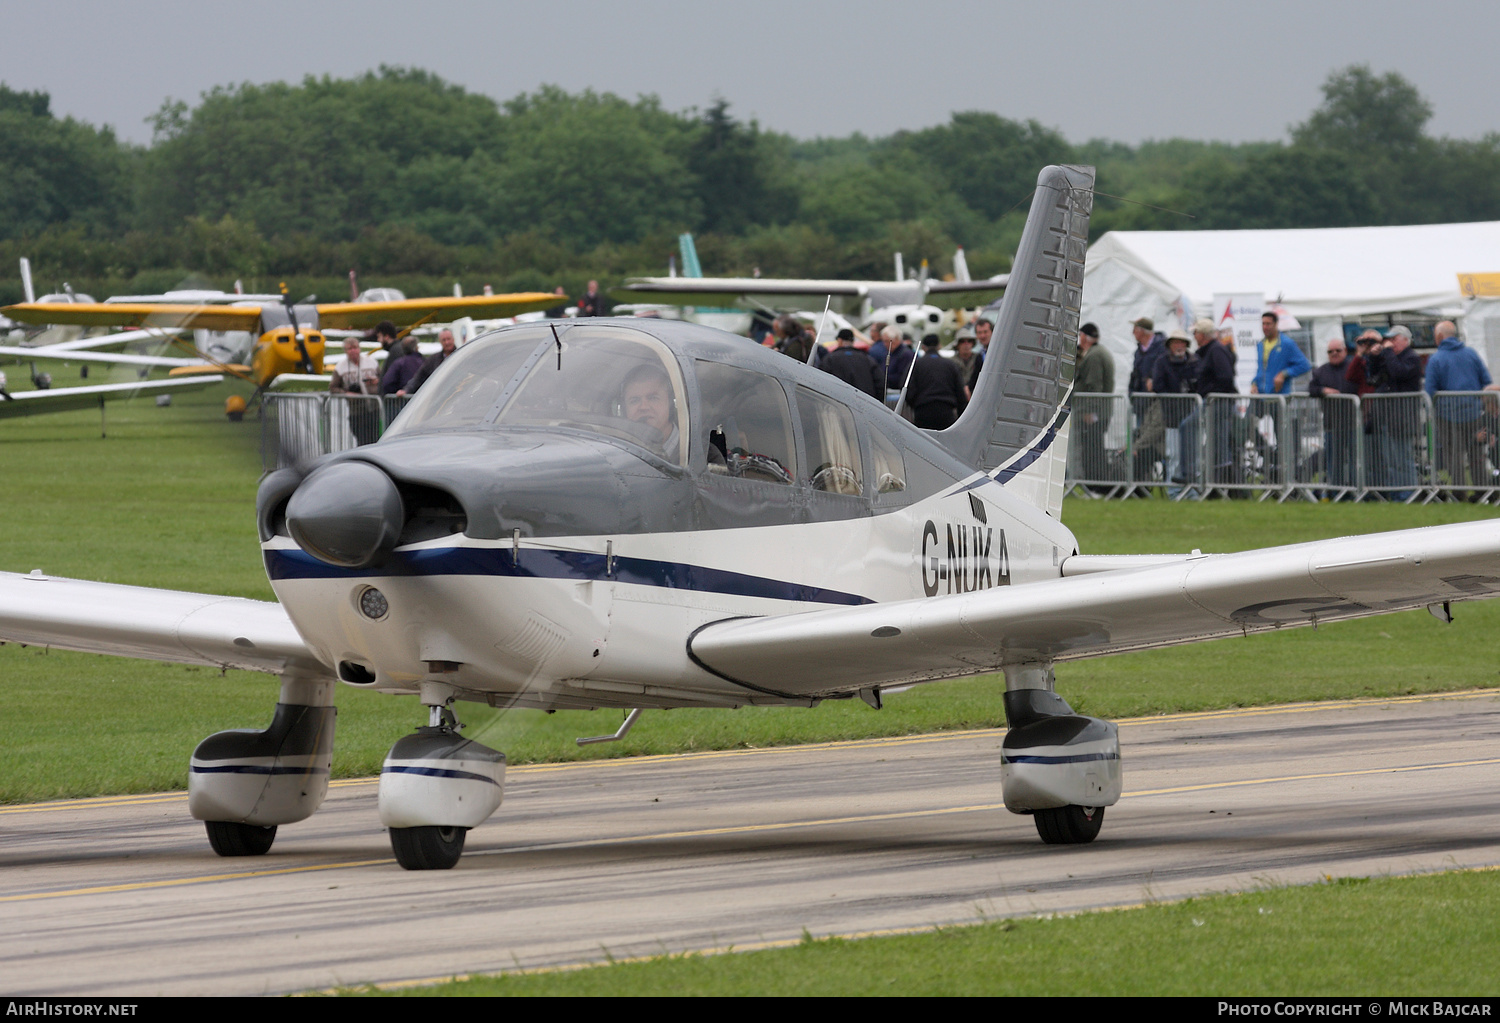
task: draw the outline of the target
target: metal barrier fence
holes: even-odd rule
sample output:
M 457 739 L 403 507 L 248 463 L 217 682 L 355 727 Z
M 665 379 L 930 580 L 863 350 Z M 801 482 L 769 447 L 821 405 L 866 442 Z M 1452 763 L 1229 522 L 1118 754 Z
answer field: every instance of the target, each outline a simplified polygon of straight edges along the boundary
M 290 393 L 265 395 L 262 429 L 262 464 L 265 471 L 307 462 L 322 455 L 349 449 L 378 440 L 409 400 L 408 396 L 387 396 L 309 393 Z
M 1289 490 L 1298 496 L 1314 500 L 1352 499 L 1362 493 L 1367 457 L 1359 397 L 1341 394 L 1323 397 L 1287 396 L 1287 415 L 1295 440 L 1288 446 L 1293 455 Z
M 1500 392 L 1442 392 L 1433 397 L 1417 392 L 1319 397 L 1304 395 L 1234 395 L 1074 394 L 1068 490 L 1082 496 L 1105 498 L 1160 491 L 1173 500 L 1238 494 L 1262 499 L 1351 500 L 1373 497 L 1391 501 L 1469 500 L 1500 504 Z
M 1488 503 L 1500 498 L 1500 452 L 1497 448 L 1497 434 L 1500 430 L 1500 392 L 1440 392 L 1432 397 L 1431 420 L 1433 427 L 1433 484 L 1438 491 Z

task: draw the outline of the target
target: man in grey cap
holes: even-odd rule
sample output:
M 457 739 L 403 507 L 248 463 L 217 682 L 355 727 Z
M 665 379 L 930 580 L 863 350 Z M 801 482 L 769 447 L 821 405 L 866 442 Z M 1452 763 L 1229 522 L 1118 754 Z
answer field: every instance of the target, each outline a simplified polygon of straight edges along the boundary
M 1233 482 L 1233 464 L 1231 439 L 1233 404 L 1226 401 L 1212 402 L 1211 396 L 1217 394 L 1237 394 L 1235 357 L 1220 339 L 1214 323 L 1206 318 L 1200 318 L 1191 326 L 1197 345 L 1198 370 L 1196 389 L 1208 408 L 1209 451 L 1208 484 Z
M 1155 476 L 1155 466 L 1164 442 L 1164 429 L 1161 419 L 1159 405 L 1148 398 L 1132 397 L 1131 402 L 1137 421 L 1133 459 L 1134 481 L 1143 483 L 1152 481 Z M 1153 319 L 1142 316 L 1132 323 L 1132 333 L 1137 345 L 1128 386 L 1129 392 L 1133 395 L 1151 392 L 1156 364 L 1166 353 L 1165 336 L 1155 332 Z
M 1105 458 L 1104 437 L 1110 421 L 1114 401 L 1115 369 L 1113 356 L 1099 345 L 1099 328 L 1091 322 L 1080 326 L 1078 341 L 1078 355 L 1074 379 L 1074 416 L 1079 428 L 1079 443 L 1081 463 L 1074 472 L 1082 479 L 1105 481 L 1112 478 Z
M 1420 358 L 1411 346 L 1412 334 L 1408 326 L 1397 324 L 1388 330 L 1383 341 L 1366 356 L 1366 374 L 1381 381 L 1376 389 L 1376 395 L 1393 395 L 1389 398 L 1377 397 L 1370 402 L 1370 418 L 1376 442 L 1375 483 L 1379 487 L 1400 488 L 1389 492 L 1392 499 L 1405 502 L 1413 496 L 1417 480 L 1415 443 L 1422 428 L 1420 399 L 1413 396 L 1422 390 L 1423 370 Z

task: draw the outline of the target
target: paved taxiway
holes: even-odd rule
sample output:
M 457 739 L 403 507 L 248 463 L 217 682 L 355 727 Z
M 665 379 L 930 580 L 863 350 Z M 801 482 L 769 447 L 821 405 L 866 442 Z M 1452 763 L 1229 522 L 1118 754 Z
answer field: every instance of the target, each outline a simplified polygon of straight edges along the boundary
M 513 768 L 502 810 L 469 835 L 466 855 L 453 872 L 407 873 L 396 868 L 377 820 L 374 781 L 337 783 L 317 816 L 282 830 L 270 856 L 219 860 L 175 793 L 0 808 L 0 992 L 41 995 L 265 993 L 596 959 L 794 940 L 801 934 L 855 933 L 1122 904 L 1280 882 L 1500 864 L 1500 692 L 1182 715 L 1121 723 L 1126 792 L 1091 847 L 1042 846 L 1030 821 L 1000 806 L 998 730 L 792 748 Z

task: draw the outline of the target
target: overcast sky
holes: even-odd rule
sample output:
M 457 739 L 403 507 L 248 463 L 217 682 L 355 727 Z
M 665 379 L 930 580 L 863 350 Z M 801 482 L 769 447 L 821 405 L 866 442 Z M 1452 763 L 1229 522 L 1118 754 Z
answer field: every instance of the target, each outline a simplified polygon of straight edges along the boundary
M 1466 138 L 1500 130 L 1500 73 L 1494 47 L 1500 36 L 1500 5 L 1493 0 L 1181 2 L 1175 0 L 982 2 L 963 0 L 760 1 L 472 2 L 465 0 L 262 0 L 227 3 L 216 0 L 52 0 L 7 6 L 1 79 L 14 88 L 47 90 L 57 113 L 112 126 L 127 140 L 150 141 L 143 119 L 169 97 L 192 101 L 215 85 L 357 74 L 383 63 L 423 67 L 471 90 L 503 100 L 544 83 L 634 96 L 654 92 L 670 110 L 705 106 L 722 95 L 735 115 L 799 137 L 879 134 L 942 123 L 953 110 L 982 109 L 1059 128 L 1073 142 L 1099 136 L 1129 142 L 1176 136 L 1233 141 L 1282 138 L 1320 102 L 1319 86 L 1331 70 L 1358 62 L 1406 75 L 1434 105 L 1433 132 Z

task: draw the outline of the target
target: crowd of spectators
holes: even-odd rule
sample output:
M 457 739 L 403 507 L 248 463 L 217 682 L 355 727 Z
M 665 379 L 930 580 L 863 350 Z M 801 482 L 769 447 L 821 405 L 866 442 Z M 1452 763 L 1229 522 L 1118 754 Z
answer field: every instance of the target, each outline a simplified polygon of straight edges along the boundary
M 1299 378 L 1307 377 L 1305 394 L 1320 401 L 1322 443 L 1307 445 L 1316 455 L 1329 498 L 1352 493 L 1363 485 L 1379 488 L 1398 501 L 1416 493 L 1425 436 L 1423 405 L 1411 397 L 1424 391 L 1431 398 L 1436 478 L 1455 488 L 1494 486 L 1495 445 L 1500 405 L 1471 392 L 1499 389 L 1481 359 L 1460 340 L 1453 321 L 1438 322 L 1432 335 L 1437 347 L 1424 365 L 1408 326 L 1397 324 L 1383 332 L 1371 329 L 1359 334 L 1352 354 L 1342 337 L 1327 342 L 1327 361 L 1315 368 L 1293 338 L 1280 328 L 1277 313 L 1265 313 L 1247 400 L 1206 403 L 1209 396 L 1237 394 L 1233 337 L 1203 318 L 1192 325 L 1192 337 L 1180 330 L 1163 335 L 1146 316 L 1130 324 L 1136 344 L 1128 384 L 1134 481 L 1167 483 L 1170 491 L 1199 477 L 1195 458 L 1205 447 L 1209 463 L 1203 478 L 1208 485 L 1244 483 L 1247 464 L 1273 457 L 1298 457 L 1307 422 L 1294 416 L 1288 437 L 1291 455 L 1274 453 L 1275 440 L 1243 425 L 1273 415 L 1255 403 L 1257 395 L 1294 395 Z M 1109 405 L 1095 400 L 1079 422 L 1080 450 L 1086 473 L 1108 464 L 1103 443 Z M 1086 323 L 1080 331 L 1076 392 L 1110 394 L 1113 382 L 1088 364 L 1099 334 L 1096 326 Z M 1365 434 L 1366 474 L 1359 472 L 1359 434 Z M 1205 404 L 1171 398 L 1191 393 L 1205 399 Z

